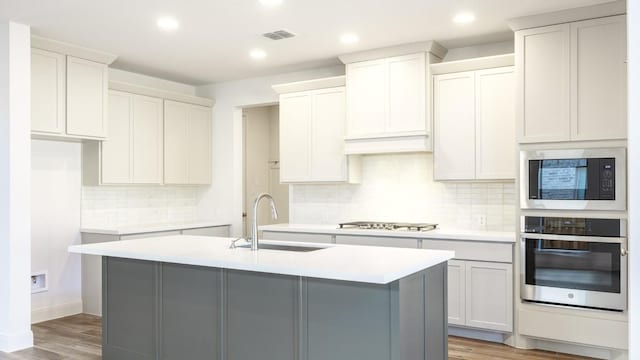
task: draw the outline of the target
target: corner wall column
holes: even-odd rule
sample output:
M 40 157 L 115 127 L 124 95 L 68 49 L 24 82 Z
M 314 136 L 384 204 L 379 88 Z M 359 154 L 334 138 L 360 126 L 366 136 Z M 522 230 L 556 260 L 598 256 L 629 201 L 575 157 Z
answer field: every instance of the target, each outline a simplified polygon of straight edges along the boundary
M 0 19 L 0 352 L 11 352 L 33 346 L 33 335 L 31 331 L 31 299 L 30 286 L 31 262 L 30 165 L 31 158 L 30 139 L 30 69 L 31 63 L 30 52 L 30 27 Z

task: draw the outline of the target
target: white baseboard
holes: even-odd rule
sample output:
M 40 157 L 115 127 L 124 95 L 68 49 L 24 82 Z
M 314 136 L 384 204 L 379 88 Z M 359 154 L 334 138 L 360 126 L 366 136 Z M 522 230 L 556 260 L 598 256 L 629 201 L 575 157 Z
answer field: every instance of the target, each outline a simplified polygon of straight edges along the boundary
M 33 334 L 30 330 L 27 332 L 16 334 L 10 334 L 0 333 L 0 352 L 4 352 L 8 353 L 32 347 L 33 345 Z
M 623 350 L 613 350 L 566 343 L 560 343 L 544 340 L 536 340 L 536 344 L 535 348 L 543 350 L 588 357 L 600 359 L 617 360 L 621 360 L 628 359 L 628 352 Z
M 452 326 L 448 326 L 448 334 L 454 336 L 469 338 L 485 341 L 499 343 L 504 343 L 505 339 L 505 335 L 502 333 L 473 329 Z
M 46 321 L 68 316 L 79 314 L 83 312 L 82 307 L 82 300 L 77 300 L 79 301 L 75 301 L 51 306 L 32 309 L 32 324 Z

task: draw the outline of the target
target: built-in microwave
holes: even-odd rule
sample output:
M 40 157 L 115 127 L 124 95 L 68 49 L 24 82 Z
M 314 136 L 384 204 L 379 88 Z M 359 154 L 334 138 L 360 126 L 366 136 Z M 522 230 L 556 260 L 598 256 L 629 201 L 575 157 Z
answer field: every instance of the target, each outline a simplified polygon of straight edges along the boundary
M 626 152 L 624 148 L 593 148 L 585 149 L 547 150 L 525 151 L 521 152 L 521 208 L 526 209 L 588 210 L 626 210 Z
M 523 220 L 523 228 L 521 234 L 521 298 L 526 301 L 552 304 L 622 311 L 626 310 L 627 300 L 627 250 L 626 221 L 622 219 L 600 219 L 557 217 L 539 217 L 525 216 Z

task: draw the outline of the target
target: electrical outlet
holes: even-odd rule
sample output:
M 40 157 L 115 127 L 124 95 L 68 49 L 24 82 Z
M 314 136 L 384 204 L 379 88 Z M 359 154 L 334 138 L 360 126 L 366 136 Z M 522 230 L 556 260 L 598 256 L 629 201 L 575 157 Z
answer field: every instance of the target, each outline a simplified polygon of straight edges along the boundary
M 48 283 L 47 272 L 41 272 L 33 274 L 32 273 L 31 280 L 31 293 L 36 293 L 48 291 Z
M 486 215 L 482 215 L 476 215 L 476 225 L 481 228 L 485 228 L 486 226 L 487 218 L 486 220 Z

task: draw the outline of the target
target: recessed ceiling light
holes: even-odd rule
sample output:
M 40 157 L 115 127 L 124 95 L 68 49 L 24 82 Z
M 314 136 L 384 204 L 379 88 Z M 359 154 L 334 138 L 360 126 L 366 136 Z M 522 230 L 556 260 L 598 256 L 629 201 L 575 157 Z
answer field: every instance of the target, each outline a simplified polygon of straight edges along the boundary
M 249 54 L 251 58 L 256 59 L 262 59 L 266 58 L 267 54 L 264 50 L 258 49 L 254 49 Z
M 472 22 L 475 21 L 475 15 L 472 13 L 468 12 L 464 12 L 458 14 L 454 16 L 453 21 L 454 23 L 461 24 L 467 24 Z
M 344 44 L 353 44 L 358 42 L 359 40 L 359 38 L 357 34 L 353 33 L 346 33 L 348 34 L 344 34 L 340 37 L 340 41 Z
M 281 5 L 283 2 L 283 0 L 260 0 L 260 3 L 265 6 L 271 7 Z
M 166 16 L 167 17 L 162 17 L 158 18 L 157 22 L 157 26 L 162 29 L 170 31 L 175 30 L 179 27 L 179 23 L 178 22 L 175 18 Z

